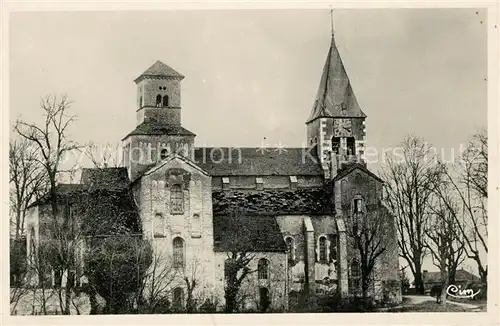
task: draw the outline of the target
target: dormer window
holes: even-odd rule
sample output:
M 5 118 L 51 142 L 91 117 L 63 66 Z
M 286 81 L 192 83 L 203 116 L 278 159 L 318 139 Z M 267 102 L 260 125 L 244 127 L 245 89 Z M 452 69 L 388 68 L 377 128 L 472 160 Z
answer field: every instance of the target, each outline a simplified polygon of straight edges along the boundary
M 229 177 L 222 177 L 222 188 L 225 189 L 229 189 L 230 185 L 230 182 Z
M 263 189 L 264 181 L 263 183 L 263 178 L 259 177 L 256 177 L 256 186 L 257 190 L 261 190 Z

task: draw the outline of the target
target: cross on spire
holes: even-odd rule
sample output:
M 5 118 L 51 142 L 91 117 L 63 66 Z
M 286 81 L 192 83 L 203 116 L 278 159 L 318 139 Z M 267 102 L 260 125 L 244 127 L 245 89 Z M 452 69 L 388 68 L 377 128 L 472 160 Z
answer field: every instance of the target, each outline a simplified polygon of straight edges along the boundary
M 330 10 L 331 29 L 331 35 L 334 35 L 334 29 L 333 18 L 334 10 L 332 7 Z

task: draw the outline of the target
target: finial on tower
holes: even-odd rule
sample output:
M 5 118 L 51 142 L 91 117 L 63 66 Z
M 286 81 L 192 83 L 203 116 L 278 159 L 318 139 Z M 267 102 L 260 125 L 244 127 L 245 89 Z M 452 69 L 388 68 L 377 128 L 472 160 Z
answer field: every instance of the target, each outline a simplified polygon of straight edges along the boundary
M 334 29 L 333 18 L 334 10 L 332 7 L 330 10 L 331 26 L 331 34 L 333 37 L 334 33 Z

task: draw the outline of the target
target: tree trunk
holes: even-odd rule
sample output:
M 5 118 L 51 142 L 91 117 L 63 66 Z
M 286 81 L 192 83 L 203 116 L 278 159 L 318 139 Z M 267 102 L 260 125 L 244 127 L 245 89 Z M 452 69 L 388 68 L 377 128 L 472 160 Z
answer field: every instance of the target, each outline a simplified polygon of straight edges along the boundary
M 422 274 L 421 269 L 421 265 L 419 264 L 415 264 L 415 274 L 414 272 L 415 283 L 416 293 L 419 294 L 423 294 L 425 293 L 425 289 Z
M 232 313 L 235 311 L 236 305 L 236 297 L 237 291 L 233 289 L 228 289 L 227 288 L 225 297 L 226 301 L 225 306 L 226 313 Z
M 449 275 L 446 269 L 446 262 L 442 263 L 441 264 L 441 286 L 442 286 L 441 290 L 439 303 L 443 306 L 447 305 L 446 304 L 447 295 L 448 279 Z
M 369 289 L 370 283 L 368 277 L 364 276 L 362 278 L 362 296 L 363 304 L 365 308 L 369 306 L 371 302 L 370 303 Z

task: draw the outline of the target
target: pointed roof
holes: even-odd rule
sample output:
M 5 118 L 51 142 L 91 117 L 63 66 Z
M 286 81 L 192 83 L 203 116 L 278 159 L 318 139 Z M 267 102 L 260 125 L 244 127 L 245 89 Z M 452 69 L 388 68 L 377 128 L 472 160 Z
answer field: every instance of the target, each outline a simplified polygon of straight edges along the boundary
M 334 37 L 332 34 L 331 44 L 328 55 L 326 60 L 318 90 L 311 113 L 306 122 L 306 124 L 318 118 L 325 117 L 367 117 L 359 106 L 353 91 L 338 50 L 336 46 Z
M 185 77 L 179 73 L 172 68 L 165 64 L 159 60 L 156 61 L 156 62 L 145 71 L 137 78 L 135 80 L 136 83 L 143 79 L 145 77 L 173 77 L 182 79 Z

